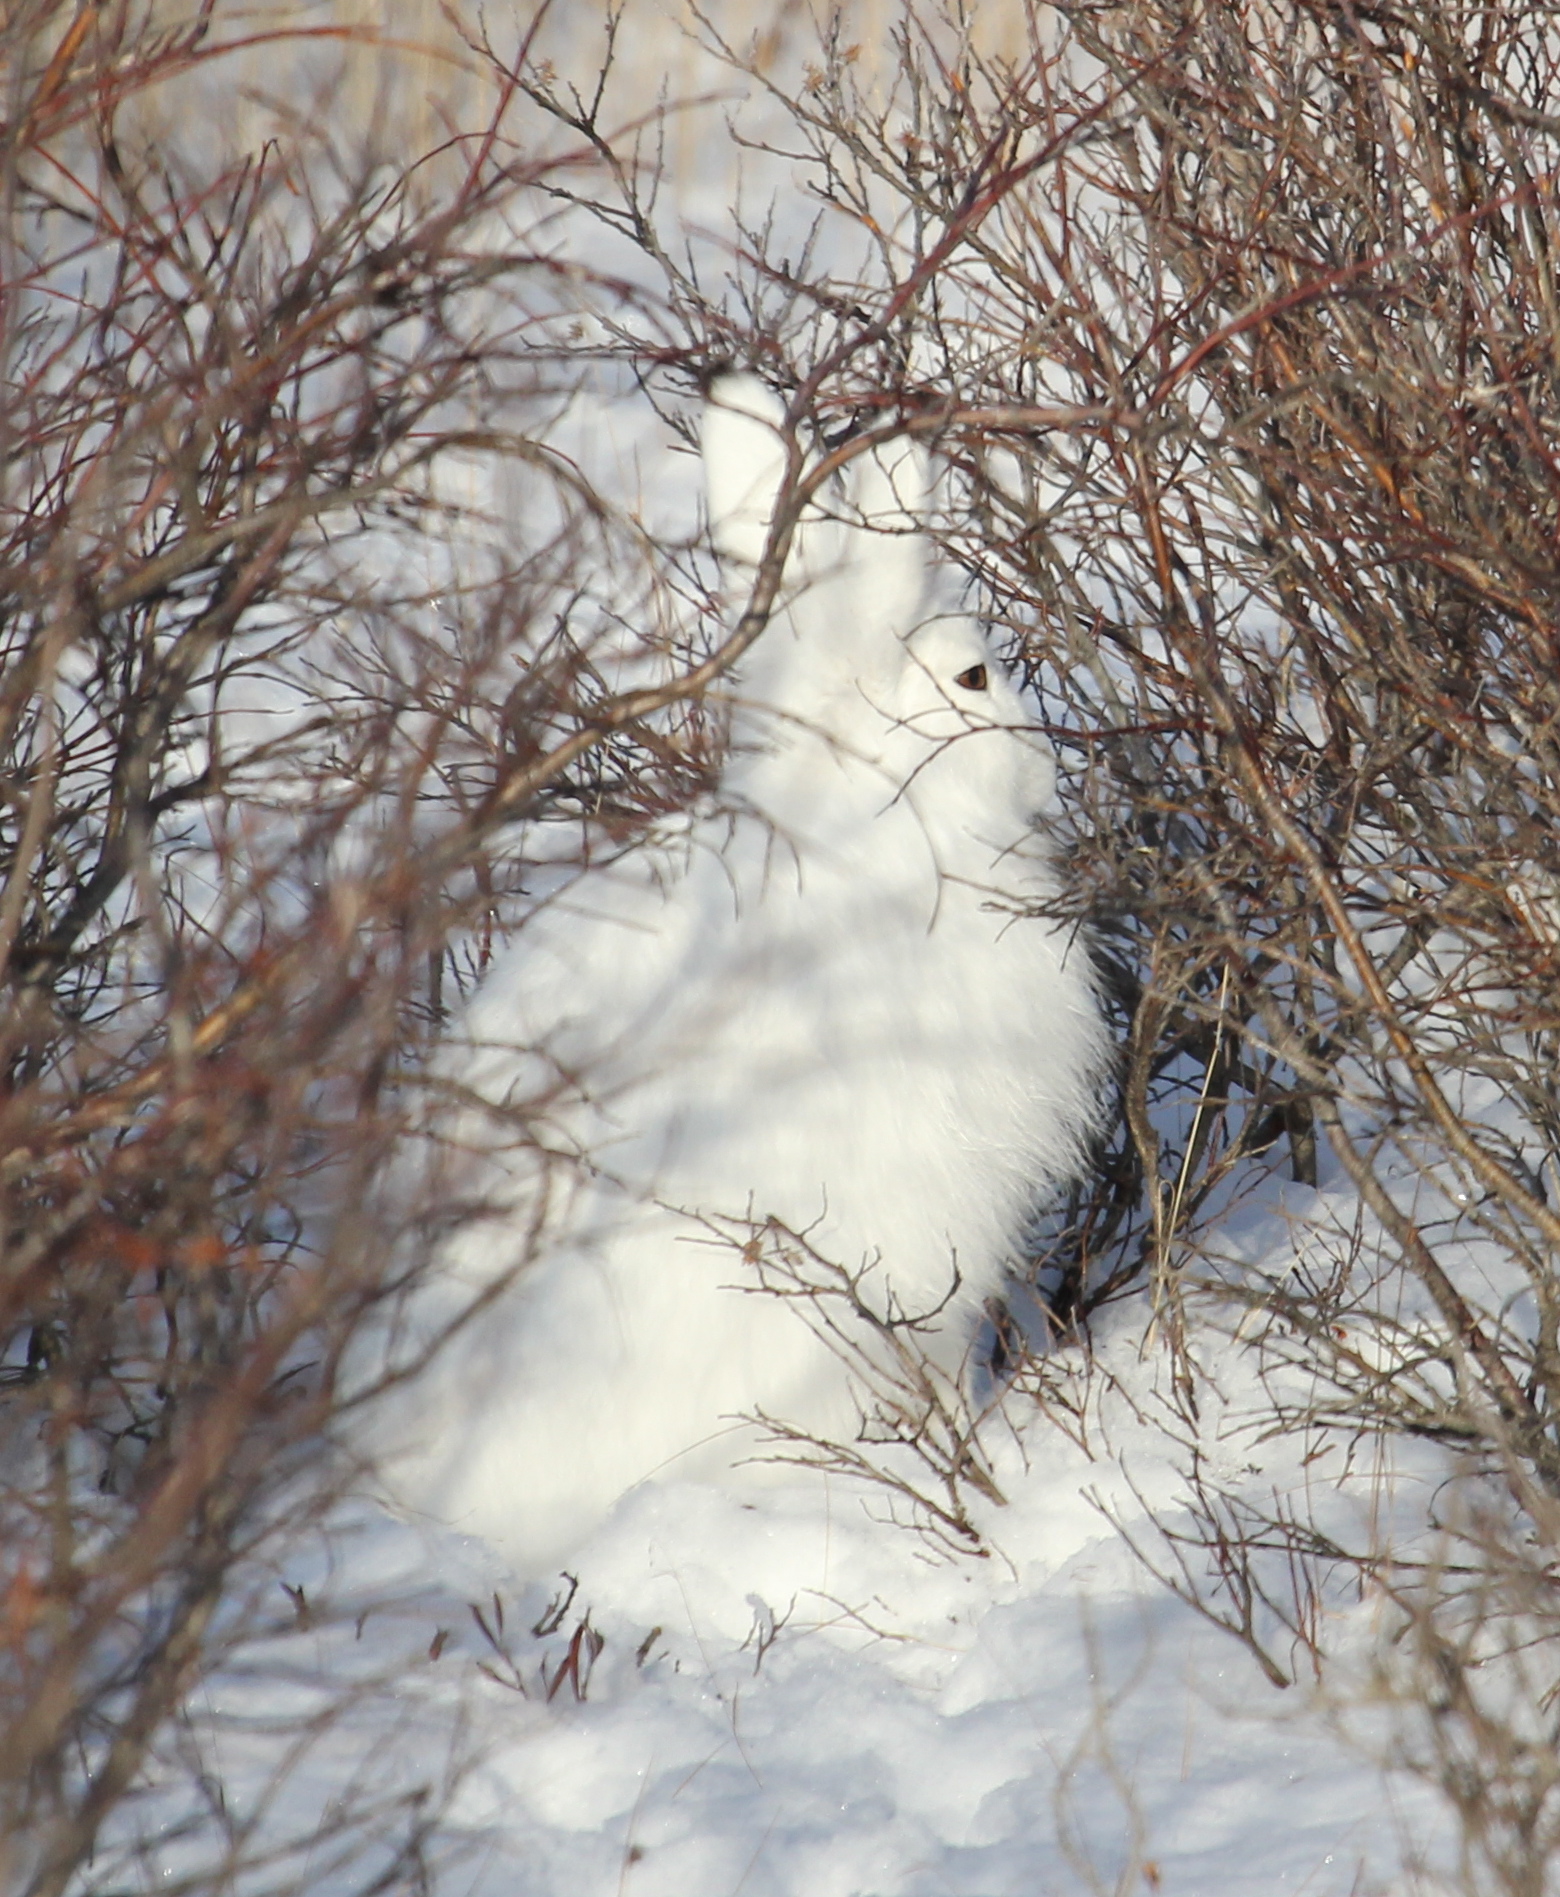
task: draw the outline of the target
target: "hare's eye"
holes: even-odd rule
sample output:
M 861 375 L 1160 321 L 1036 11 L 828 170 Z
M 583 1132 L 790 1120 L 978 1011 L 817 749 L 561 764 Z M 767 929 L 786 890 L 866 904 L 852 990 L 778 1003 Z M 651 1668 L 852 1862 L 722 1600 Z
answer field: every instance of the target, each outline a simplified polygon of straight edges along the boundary
M 972 691 L 985 691 L 988 685 L 988 674 L 986 664 L 978 663 L 955 676 L 954 682 L 962 688 Z

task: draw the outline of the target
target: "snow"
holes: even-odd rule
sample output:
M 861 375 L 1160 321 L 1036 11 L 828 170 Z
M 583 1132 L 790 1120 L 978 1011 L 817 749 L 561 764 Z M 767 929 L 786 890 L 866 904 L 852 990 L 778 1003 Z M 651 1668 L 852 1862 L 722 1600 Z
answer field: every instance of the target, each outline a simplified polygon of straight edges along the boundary
M 1073 1364 L 1089 1450 L 1023 1401 L 985 1427 L 1005 1506 L 979 1505 L 985 1557 L 941 1554 L 859 1482 L 804 1471 L 760 1489 L 660 1480 L 628 1494 L 570 1565 L 578 1586 L 518 1583 L 488 1545 L 445 1529 L 413 1528 L 360 1500 L 284 1579 L 310 1602 L 312 1620 L 208 1690 L 206 1744 L 223 1762 L 230 1808 L 260 1797 L 283 1751 L 260 1717 L 298 1711 L 274 1656 L 309 1649 L 318 1691 L 358 1680 L 361 1694 L 271 1795 L 265 1829 L 308 1839 L 367 1785 L 387 1812 L 420 1788 L 441 1814 L 432 1852 L 442 1891 L 484 1897 L 1031 1897 L 1099 1891 L 1238 1897 L 1277 1891 L 1343 1897 L 1430 1890 L 1399 1867 L 1436 1844 L 1438 1819 L 1427 1791 L 1372 1764 L 1364 1684 L 1345 1743 L 1337 1688 L 1322 1694 L 1303 1655 L 1266 1635 L 1292 1686 L 1272 1687 L 1247 1652 L 1150 1578 L 1107 1513 L 1146 1551 L 1161 1550 L 1157 1526 L 1186 1526 L 1185 1459 L 1165 1429 L 1168 1354 L 1144 1347 L 1142 1305 L 1121 1306 L 1099 1326 L 1092 1366 Z M 1260 1398 L 1254 1364 L 1233 1355 L 1203 1387 L 1208 1464 L 1254 1502 L 1306 1485 L 1321 1521 L 1357 1542 L 1422 1508 L 1435 1456 L 1372 1463 L 1327 1493 L 1302 1466 L 1304 1443 L 1253 1444 L 1244 1431 Z M 1379 1609 L 1354 1594 L 1324 1604 L 1333 1651 L 1372 1650 Z M 311 1893 L 358 1888 L 327 1849 L 310 1846 Z M 1265 1232 L 1271 1270 L 1288 1227 L 1271 1209 L 1246 1217 L 1248 1244 Z

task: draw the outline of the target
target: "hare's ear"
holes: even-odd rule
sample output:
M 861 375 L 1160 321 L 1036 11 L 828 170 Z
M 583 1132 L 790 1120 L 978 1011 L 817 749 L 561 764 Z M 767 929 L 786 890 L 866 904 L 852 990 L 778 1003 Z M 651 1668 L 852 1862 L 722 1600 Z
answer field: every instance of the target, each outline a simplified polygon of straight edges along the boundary
M 912 440 L 901 439 L 869 452 L 859 460 L 853 496 L 865 530 L 854 537 L 851 566 L 857 625 L 906 637 L 921 618 L 927 582 L 927 548 L 923 530 L 931 492 L 930 464 L 923 448 Z
M 702 448 L 711 531 L 716 550 L 723 560 L 755 567 L 761 562 L 775 500 L 787 471 L 788 455 L 783 433 L 784 411 L 778 400 L 753 374 L 728 372 L 715 380 L 709 391 L 702 426 Z

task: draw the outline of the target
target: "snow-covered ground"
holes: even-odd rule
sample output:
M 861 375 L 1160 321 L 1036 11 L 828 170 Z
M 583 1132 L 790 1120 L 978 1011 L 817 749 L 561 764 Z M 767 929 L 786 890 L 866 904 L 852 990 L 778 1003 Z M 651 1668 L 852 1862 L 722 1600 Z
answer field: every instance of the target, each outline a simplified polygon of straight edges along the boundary
M 440 1820 L 427 1850 L 445 1892 L 546 1897 L 1012 1897 L 1157 1890 L 1186 1897 L 1358 1897 L 1444 1888 L 1414 1871 L 1447 1840 L 1428 1793 L 1374 1763 L 1364 1685 L 1380 1609 L 1354 1591 L 1322 1604 L 1323 1636 L 1336 1659 L 1325 1698 L 1305 1657 L 1258 1619 L 1269 1654 L 1295 1683 L 1274 1687 L 1247 1651 L 1152 1580 L 1118 1529 L 1163 1563 L 1159 1527 L 1185 1527 L 1185 1454 L 1171 1432 L 1167 1352 L 1143 1346 L 1146 1306 L 1127 1302 L 1098 1326 L 1081 1432 L 1034 1413 L 989 1421 L 985 1434 L 1008 1505 L 977 1509 L 991 1551 L 982 1558 L 938 1554 L 873 1491 L 812 1473 L 759 1491 L 660 1482 L 631 1493 L 572 1565 L 579 1586 L 547 1627 L 548 1588 L 519 1588 L 478 1541 L 400 1524 L 365 1500 L 284 1577 L 315 1623 L 257 1647 L 206 1695 L 200 1735 L 237 1815 L 277 1769 L 280 1727 L 356 1678 L 362 1695 L 293 1761 L 261 1828 L 300 1839 L 311 1892 L 359 1888 L 362 1870 L 337 1866 L 326 1823 L 373 1799 L 383 1811 L 367 1825 L 387 1847 L 418 1788 Z M 1261 1403 L 1251 1361 L 1209 1332 L 1193 1348 L 1204 1369 L 1199 1430 L 1206 1481 L 1262 1504 L 1305 1487 L 1313 1517 L 1356 1545 L 1422 1513 L 1435 1461 L 1357 1462 L 1351 1481 L 1331 1490 L 1307 1475 L 1305 1441 L 1254 1442 L 1243 1426 Z M 1292 1238 L 1287 1220 L 1256 1210 L 1239 1221 L 1246 1246 L 1273 1267 Z M 1343 1204 L 1289 1188 L 1289 1213 L 1335 1214 Z

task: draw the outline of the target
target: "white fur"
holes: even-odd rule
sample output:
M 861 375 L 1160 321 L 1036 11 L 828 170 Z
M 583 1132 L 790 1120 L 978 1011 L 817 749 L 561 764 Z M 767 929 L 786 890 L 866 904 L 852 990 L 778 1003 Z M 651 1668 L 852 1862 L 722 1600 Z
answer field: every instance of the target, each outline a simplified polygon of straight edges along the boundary
M 663 1469 L 717 1478 L 761 1442 L 741 1416 L 758 1410 L 825 1434 L 852 1435 L 857 1414 L 848 1372 L 791 1302 L 742 1287 L 753 1271 L 710 1221 L 775 1218 L 839 1266 L 868 1267 L 862 1293 L 880 1309 L 940 1313 L 927 1343 L 955 1371 L 1040 1196 L 1068 1173 L 1093 1114 L 1103 1039 L 1083 949 L 1063 927 L 1012 912 L 1056 893 L 1056 875 L 1035 819 L 1053 794 L 1053 763 L 1022 700 L 967 617 L 933 609 L 920 515 L 928 481 L 921 451 L 902 446 L 858 459 L 853 477 L 799 529 L 782 607 L 741 669 L 720 812 L 696 817 L 620 863 L 584 874 L 533 918 L 477 997 L 447 1068 L 480 1100 L 514 1109 L 514 1133 L 486 1111 L 461 1115 L 465 1188 L 489 1208 L 449 1243 L 413 1314 L 422 1336 L 534 1251 L 536 1260 L 458 1335 L 408 1401 L 388 1479 L 402 1502 L 493 1540 L 519 1567 L 537 1571 L 567 1555 L 629 1487 Z M 711 521 L 736 608 L 745 600 L 787 460 L 779 407 L 751 376 L 717 383 L 703 432 Z M 975 665 L 988 668 L 984 692 L 953 682 Z

